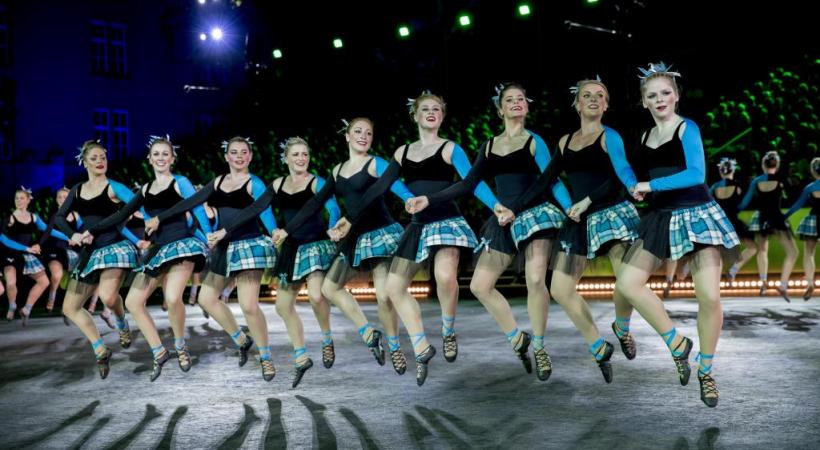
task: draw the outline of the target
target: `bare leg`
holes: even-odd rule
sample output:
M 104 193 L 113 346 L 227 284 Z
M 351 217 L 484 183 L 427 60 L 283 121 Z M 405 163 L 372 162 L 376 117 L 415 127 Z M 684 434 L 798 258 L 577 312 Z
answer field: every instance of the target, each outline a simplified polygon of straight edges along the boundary
M 59 261 L 53 260 L 48 263 L 50 277 L 49 294 L 46 308 L 50 313 L 52 310 L 56 299 L 56 295 L 59 288 L 64 273 L 62 264 Z
M 817 241 L 817 239 L 808 239 L 804 241 L 803 266 L 806 280 L 808 285 L 803 297 L 806 300 L 810 299 L 814 290 L 815 280 L 815 252 Z
M 794 238 L 790 232 L 777 230 L 775 233 L 786 253 L 781 271 L 780 290 L 782 295 L 788 287 L 788 283 L 790 276 L 798 257 L 798 250 Z
M 527 308 L 533 332 L 533 345 L 536 350 L 544 349 L 544 335 L 548 316 L 550 296 L 546 286 L 546 274 L 553 241 L 544 239 L 538 239 L 529 243 L 525 250 L 525 275 L 527 287 Z
M 6 283 L 6 292 L 9 305 L 6 319 L 10 321 L 14 319 L 14 312 L 17 310 L 16 299 L 18 292 L 16 282 L 16 269 L 12 266 L 4 266 L 4 275 Z
M 389 339 L 393 338 L 398 339 L 398 315 L 392 302 L 387 294 L 386 283 L 390 262 L 387 260 L 381 262 L 374 267 L 372 271 L 375 293 L 378 305 L 378 313 L 380 321 Z

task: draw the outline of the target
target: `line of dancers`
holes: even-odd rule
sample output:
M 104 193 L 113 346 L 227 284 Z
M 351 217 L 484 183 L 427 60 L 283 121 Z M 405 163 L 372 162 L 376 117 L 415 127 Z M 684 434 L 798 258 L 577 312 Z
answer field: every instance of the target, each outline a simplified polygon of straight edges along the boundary
M 521 84 L 500 84 L 492 101 L 505 130 L 482 144 L 472 165 L 463 147 L 438 135 L 447 109 L 442 97 L 426 92 L 408 102 L 409 114 L 418 127 L 418 139 L 395 149 L 388 161 L 369 153 L 373 141 L 374 123 L 363 116 L 346 122 L 343 132 L 350 154 L 324 178 L 309 173 L 311 148 L 303 138 L 290 138 L 280 145 L 288 174 L 267 184 L 250 172 L 254 145 L 249 138 L 235 137 L 222 144 L 227 171 L 197 190 L 186 177 L 171 172 L 178 152 L 170 137 L 151 136 L 147 155 L 155 177 L 134 191 L 107 177 L 106 149 L 96 141 L 86 141 L 77 156 L 89 179 L 58 193 L 59 210 L 47 225 L 27 209 L 32 194 L 23 188 L 15 193 L 15 210 L 2 231 L 4 273 L 12 318 L 16 307 L 16 276 L 22 273 L 36 281 L 20 314 L 25 322 L 36 299 L 50 286 L 48 309 L 52 309 L 62 270 L 71 272 L 62 312 L 89 339 L 101 378 L 108 376 L 111 354 L 83 303 L 95 294 L 111 312 L 121 348 L 133 344 L 125 312 L 127 307 L 153 353 L 152 382 L 175 354 L 181 371 L 190 371 L 192 358 L 184 334 L 185 310 L 182 294 L 192 276 L 198 274 L 198 301 L 205 313 L 216 320 L 238 347 L 240 368 L 255 345 L 264 381 L 275 377 L 266 319 L 259 306 L 259 286 L 266 269 L 278 279 L 276 310 L 284 322 L 293 348 L 294 388 L 313 365 L 306 346 L 302 323 L 293 306 L 299 289 L 305 285 L 322 333 L 321 356 L 326 369 L 335 363 L 335 351 L 329 316 L 331 302 L 357 327 L 363 343 L 381 366 L 389 359 L 398 375 L 408 370 L 399 337 L 399 320 L 404 324 L 413 347 L 417 385 L 422 386 L 437 350 L 425 332 L 419 306 L 407 289 L 418 271 L 430 266 L 441 308 L 441 348 L 445 361 L 455 362 L 459 353 L 456 329 L 459 266 L 476 257 L 470 289 L 493 317 L 526 371 L 546 381 L 554 369 L 545 341 L 550 297 L 562 306 L 582 336 L 606 383 L 612 382 L 614 345 L 603 337 L 576 286 L 589 262 L 606 255 L 617 277 L 611 328 L 626 359 L 636 359 L 637 346 L 629 325 L 636 309 L 668 345 L 681 385 L 690 381 L 693 340 L 678 333 L 658 296 L 645 283 L 666 260 L 689 263 L 699 304 L 697 374 L 703 403 L 716 407 L 719 395 L 711 369 L 722 325 L 719 283 L 725 261 L 731 278 L 756 251 L 764 280 L 766 236 L 773 233 L 788 247 L 779 291 L 785 296 L 785 284 L 797 254 L 785 218 L 810 201 L 811 212 L 797 230 L 806 247 L 804 266 L 812 291 L 820 189 L 820 157 L 810 162 L 814 180 L 784 216 L 779 207 L 783 180 L 776 175 L 779 160 L 768 153 L 763 162 L 765 174 L 755 179 L 744 198 L 733 177 L 737 164 L 725 159 L 719 166 L 723 180 L 709 188 L 705 183 L 705 155 L 698 125 L 678 115 L 678 74 L 662 63 L 640 70 L 641 99 L 656 125 L 642 133 L 635 153 L 628 159 L 621 135 L 601 122 L 611 99 L 601 79 L 582 79 L 571 90 L 580 127 L 562 137 L 553 153 L 539 136 L 525 127 L 530 100 Z M 496 281 L 510 266 L 525 274 L 530 331 L 521 330 L 506 298 L 496 288 Z M 380 325 L 372 324 L 345 286 L 355 277 L 373 277 Z M 162 289 L 174 337 L 173 352 L 165 347 L 145 304 L 157 286 Z M 472 194 L 488 208 L 488 218 L 476 236 L 454 200 Z M 401 199 L 413 220 L 404 228 L 392 218 L 385 204 L 388 189 Z M 221 298 L 233 282 L 250 333 L 245 333 Z M 145 239 L 135 236 L 126 225 L 136 213 L 144 216 Z M 736 217 L 756 199 L 758 212 L 748 229 Z M 128 271 L 135 273 L 124 302 L 118 291 Z M 650 207 L 640 216 L 631 200 L 646 200 Z M 32 239 L 34 229 L 45 232 L 38 243 Z M 277 224 L 272 211 L 277 209 L 285 222 Z M 548 290 L 546 273 L 553 273 Z M 49 266 L 50 281 L 41 260 Z

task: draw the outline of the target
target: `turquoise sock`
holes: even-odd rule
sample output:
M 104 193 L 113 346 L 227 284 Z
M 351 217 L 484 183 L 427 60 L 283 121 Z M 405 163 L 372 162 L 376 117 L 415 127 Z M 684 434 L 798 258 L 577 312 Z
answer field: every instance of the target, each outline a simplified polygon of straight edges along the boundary
M 32 308 L 32 305 L 29 305 L 27 304 L 22 308 L 21 313 L 22 314 L 27 315 L 31 315 L 30 314 Z
M 103 346 L 103 340 L 104 339 L 100 338 L 98 340 L 91 343 L 92 349 L 96 352 L 99 347 Z
M 368 342 L 368 338 L 366 338 L 368 331 L 372 332 L 373 328 L 371 324 L 370 323 L 366 323 L 366 324 L 359 328 L 358 332 L 366 344 Z
M 322 337 L 322 344 L 325 345 L 329 345 L 333 343 L 332 335 L 331 331 L 326 331 L 328 332 L 323 332 L 321 333 Z
M 174 341 L 175 348 L 178 350 L 182 350 L 186 347 L 186 342 L 185 338 L 175 338 Z
M 683 353 L 683 351 L 679 351 L 673 348 L 672 344 L 677 333 L 676 329 L 673 327 L 670 331 L 662 333 L 660 335 L 664 340 L 672 355 L 672 356 L 677 357 L 681 356 Z M 679 343 L 679 346 L 684 342 Z
M 237 346 L 241 346 L 244 342 L 244 340 L 240 341 L 240 338 L 243 334 L 241 330 L 238 330 L 230 335 L 232 339 Z
M 166 351 L 163 345 L 161 344 L 156 347 L 151 347 L 151 349 L 154 359 L 158 359 L 156 358 L 161 354 Z
M 271 354 L 271 347 L 269 346 L 257 346 L 258 351 L 260 360 L 270 360 Z
M 535 350 L 539 350 L 544 349 L 544 337 L 542 334 L 541 336 L 537 335 L 533 335 L 533 347 Z
M 517 340 L 516 337 L 519 336 L 519 331 L 517 327 L 508 333 L 505 333 L 506 337 L 512 346 L 514 350 L 515 349 Z
M 707 375 L 711 372 L 712 366 L 712 360 L 715 354 L 707 354 L 699 353 L 695 359 L 699 362 L 699 366 L 698 373 L 701 376 Z
M 600 338 L 592 344 L 588 346 L 589 352 L 592 354 L 596 361 L 600 361 L 603 357 L 603 353 L 602 351 L 605 346 L 605 340 L 602 338 Z
M 128 325 L 124 315 L 122 316 L 117 316 L 115 315 L 116 328 L 121 331 L 127 329 Z
M 387 336 L 388 345 L 390 352 L 394 351 L 399 350 L 400 346 L 399 336 Z
M 454 334 L 454 330 L 455 316 L 448 316 L 442 315 L 442 336 L 450 336 Z
M 307 354 L 306 353 L 306 347 L 302 346 L 304 347 L 296 348 L 295 348 L 292 353 L 292 357 L 295 362 L 300 356 Z
M 622 337 L 630 331 L 630 327 L 631 317 L 627 317 L 625 318 L 616 316 L 615 320 L 616 328 L 615 332 L 618 338 Z
M 425 350 L 429 347 L 429 343 L 427 341 L 425 332 L 420 333 L 414 334 L 411 337 L 411 341 L 413 346 L 414 352 L 417 355 Z

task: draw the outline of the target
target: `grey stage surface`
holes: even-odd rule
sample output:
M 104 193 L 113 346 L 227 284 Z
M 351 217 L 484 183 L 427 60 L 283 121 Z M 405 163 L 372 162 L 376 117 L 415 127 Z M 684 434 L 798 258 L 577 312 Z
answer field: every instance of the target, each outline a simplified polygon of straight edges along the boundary
M 321 366 L 319 328 L 307 304 L 297 306 L 305 324 L 309 352 L 316 364 L 297 389 L 291 389 L 290 348 L 283 324 L 270 304 L 265 305 L 278 374 L 270 384 L 262 380 L 258 362 L 252 360 L 239 370 L 235 348 L 213 320 L 205 320 L 197 307 L 188 307 L 189 344 L 196 359 L 191 372 L 182 374 L 173 358 L 155 383 L 149 383 L 150 351 L 138 333 L 131 349 L 120 351 L 116 336 L 96 317 L 107 344 L 115 351 L 109 378 L 99 380 L 89 344 L 75 327 L 65 327 L 59 317 L 34 318 L 26 329 L 18 321 L 0 324 L 0 414 L 3 424 L 1 448 L 411 448 L 818 448 L 820 440 L 820 345 L 818 325 L 820 300 L 784 302 L 773 298 L 724 299 L 725 326 L 715 361 L 715 375 L 721 394 L 719 407 L 711 410 L 701 403 L 695 374 L 687 387 L 680 387 L 670 356 L 659 336 L 636 314 L 632 327 L 638 342 L 638 358 L 628 362 L 618 349 L 613 359 L 615 382 L 606 386 L 583 341 L 562 310 L 553 302 L 546 340 L 555 368 L 551 379 L 544 383 L 525 373 L 495 323 L 477 301 L 462 302 L 456 322 L 461 352 L 456 363 L 446 363 L 440 353 L 432 362 L 430 377 L 421 389 L 415 385 L 413 361 L 404 377 L 395 374 L 389 364 L 379 367 L 362 344 L 354 327 L 334 309 L 333 322 L 338 360 L 330 371 Z M 694 300 L 666 303 L 680 331 L 697 342 Z M 592 311 L 604 336 L 618 347 L 609 327 L 613 314 L 612 303 L 594 302 Z M 429 338 L 440 349 L 438 306 L 434 301 L 423 304 Z M 173 342 L 166 315 L 158 308 L 152 308 L 167 347 Z M 521 328 L 529 327 L 523 302 L 513 302 Z M 374 304 L 366 304 L 366 314 L 376 321 Z M 403 345 L 409 357 L 411 347 L 403 335 Z M 231 306 L 242 322 L 238 305 Z

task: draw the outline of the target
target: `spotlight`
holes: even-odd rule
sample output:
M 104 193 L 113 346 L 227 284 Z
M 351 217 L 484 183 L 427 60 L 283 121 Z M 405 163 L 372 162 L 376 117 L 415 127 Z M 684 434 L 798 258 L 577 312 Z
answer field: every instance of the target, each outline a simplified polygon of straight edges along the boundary
M 220 41 L 223 37 L 224 36 L 223 31 L 220 27 L 215 27 L 211 29 L 210 35 L 213 40 Z
M 530 4 L 526 3 L 522 3 L 518 5 L 517 10 L 519 17 L 524 18 L 525 18 L 531 15 L 532 11 Z
M 283 56 L 282 51 L 279 49 L 275 49 L 272 51 L 272 55 L 274 59 L 281 59 Z
M 333 40 L 333 44 L 334 48 L 339 49 L 343 48 L 343 43 L 342 39 L 338 38 L 336 38 Z
M 461 13 L 458 17 L 457 21 L 459 26 L 463 29 L 465 29 L 471 26 L 472 24 L 472 18 L 470 14 L 468 13 Z
M 411 31 L 409 26 L 407 25 L 400 25 L 397 30 L 397 32 L 399 39 L 405 39 L 409 38 Z
M 206 33 L 203 32 L 199 34 L 199 39 L 202 41 L 206 41 L 208 37 Z

